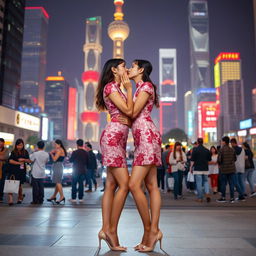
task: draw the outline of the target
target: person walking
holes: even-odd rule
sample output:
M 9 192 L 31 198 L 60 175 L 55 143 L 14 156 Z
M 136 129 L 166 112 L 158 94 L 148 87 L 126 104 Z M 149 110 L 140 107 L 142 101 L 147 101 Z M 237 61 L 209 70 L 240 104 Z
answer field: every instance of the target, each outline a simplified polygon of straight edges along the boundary
M 254 188 L 253 175 L 255 168 L 253 158 L 253 153 L 248 143 L 246 142 L 244 142 L 243 145 L 243 147 L 245 151 L 245 180 L 246 178 L 249 184 L 250 190 L 250 197 L 252 197 L 256 196 L 256 192 Z
M 165 146 L 164 151 L 162 154 L 162 164 L 165 171 L 165 183 L 166 191 L 169 192 L 171 191 L 171 187 L 170 189 L 168 182 L 168 179 L 172 177 L 169 167 L 168 157 L 170 153 L 170 146 L 169 144 Z
M 213 145 L 210 149 L 211 157 L 211 161 L 209 161 L 209 176 L 211 181 L 211 185 L 213 193 L 213 194 L 217 194 L 218 190 L 218 178 L 219 174 L 218 159 L 218 154 L 217 150 Z
M 241 147 L 239 147 L 236 139 L 234 138 L 232 138 L 230 142 L 232 147 L 235 151 L 237 159 L 235 163 L 236 170 L 235 177 L 235 187 L 238 193 L 239 193 L 239 197 L 235 200 L 241 201 L 245 201 L 245 177 L 245 150 Z
M 92 181 L 96 192 L 97 188 L 96 173 L 97 167 L 97 163 L 96 156 L 93 151 L 92 149 L 92 145 L 88 142 L 86 142 L 85 145 L 85 149 L 88 153 L 88 159 L 87 170 L 86 177 L 87 175 L 88 188 L 89 189 L 84 192 L 92 192 Z
M 13 175 L 15 178 L 15 180 L 19 180 L 20 184 L 18 194 L 18 199 L 17 204 L 21 204 L 25 196 L 25 194 L 23 194 L 22 185 L 26 180 L 26 165 L 31 162 L 28 151 L 25 149 L 24 145 L 24 141 L 21 139 L 17 139 L 15 143 L 15 145 L 14 149 L 11 153 L 10 158 L 9 156 L 8 175 L 8 179 L 12 178 Z M 9 206 L 13 206 L 13 194 L 9 193 L 8 196 L 8 200 Z
M 229 146 L 230 140 L 229 136 L 224 136 L 221 142 L 222 146 L 219 152 L 218 157 L 218 161 L 221 178 L 221 198 L 216 201 L 222 203 L 226 202 L 226 188 L 227 182 L 229 183 L 230 195 L 230 202 L 233 203 L 235 202 L 234 195 L 235 178 L 236 168 L 235 163 L 237 159 L 235 151 L 232 147 Z
M 161 153 L 162 165 L 158 166 L 157 169 L 157 180 L 158 188 L 159 188 L 161 192 L 165 192 L 165 168 L 163 164 L 164 158 L 163 150 L 162 148 Z
M 86 173 L 88 166 L 88 153 L 84 148 L 84 142 L 81 138 L 76 141 L 77 146 L 77 150 L 73 151 L 69 160 L 69 162 L 73 163 L 72 184 L 71 194 L 72 194 L 71 202 L 76 202 L 77 197 L 77 193 L 78 191 L 78 196 L 79 202 L 83 202 L 84 192 L 84 182 Z M 78 185 L 78 190 L 77 187 L 77 183 Z
M 64 160 L 67 155 L 66 149 L 65 148 L 61 140 L 57 139 L 54 144 L 55 148 L 54 150 L 50 152 L 50 155 L 53 161 L 52 172 L 53 170 L 52 177 L 52 182 L 56 184 L 54 194 L 48 199 L 46 200 L 49 202 L 55 202 L 58 204 L 62 203 L 63 201 L 65 205 L 65 198 L 63 192 L 62 184 L 63 170 L 63 164 Z M 56 199 L 58 192 L 60 196 L 60 197 L 58 201 Z
M 5 140 L 2 138 L 0 138 L 0 203 L 4 202 L 3 201 L 3 199 L 4 193 L 3 193 L 5 181 L 7 173 L 7 167 L 9 155 L 9 151 L 5 146 Z
M 199 137 L 197 141 L 198 145 L 198 146 L 193 149 L 191 160 L 191 164 L 190 171 L 194 174 L 196 182 L 197 196 L 197 202 L 203 202 L 203 197 L 204 199 L 203 192 L 203 187 L 205 193 L 206 201 L 209 202 L 211 201 L 209 185 L 208 181 L 208 177 L 209 171 L 208 173 L 209 167 L 208 162 L 211 161 L 211 156 L 210 152 L 207 148 L 203 146 L 203 139 Z M 194 170 L 191 169 L 194 168 Z
M 171 152 L 169 160 L 169 162 L 172 168 L 172 173 L 174 180 L 174 199 L 177 200 L 178 198 L 182 198 L 182 197 L 183 175 L 185 170 L 185 164 L 187 160 L 186 154 L 184 153 L 182 149 L 182 145 L 180 142 L 176 142 L 174 146 L 174 148 L 173 152 Z
M 31 173 L 32 181 L 32 199 L 33 197 L 31 204 L 43 204 L 44 198 L 44 186 L 43 181 L 45 177 L 45 166 L 46 164 L 49 160 L 49 155 L 48 153 L 44 151 L 45 144 L 42 140 L 37 143 L 37 151 L 31 154 L 30 155 L 30 160 L 31 160 L 33 164 Z

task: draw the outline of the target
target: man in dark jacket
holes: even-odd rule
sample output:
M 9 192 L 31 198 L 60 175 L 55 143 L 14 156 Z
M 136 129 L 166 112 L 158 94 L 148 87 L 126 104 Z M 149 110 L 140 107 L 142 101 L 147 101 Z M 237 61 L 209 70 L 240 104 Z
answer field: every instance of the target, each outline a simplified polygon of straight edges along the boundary
M 97 189 L 97 182 L 95 177 L 95 173 L 97 169 L 97 162 L 95 154 L 93 153 L 92 146 L 89 142 L 86 142 L 85 144 L 85 148 L 88 153 L 88 163 L 87 176 L 87 180 L 89 188 L 89 189 L 84 192 L 92 192 L 92 181 L 93 181 L 95 188 L 95 192 Z
M 84 143 L 82 139 L 78 139 L 76 143 L 77 143 L 77 150 L 73 151 L 71 156 L 69 160 L 73 164 L 72 185 L 72 197 L 71 202 L 76 202 L 77 192 L 77 182 L 79 186 L 78 188 L 78 192 L 79 202 L 83 202 L 84 191 L 84 187 L 83 183 L 85 178 L 86 170 L 86 169 L 88 165 L 88 152 L 84 149 L 83 145 Z
M 230 191 L 230 203 L 234 203 L 235 199 L 234 198 L 235 175 L 236 171 L 235 163 L 237 159 L 235 151 L 232 147 L 229 146 L 230 141 L 229 137 L 225 136 L 226 137 L 223 137 L 221 142 L 222 146 L 218 154 L 218 159 L 219 169 L 221 177 L 221 189 L 222 197 L 216 201 L 219 202 L 226 202 L 226 188 L 227 182 L 229 183 Z
M 209 150 L 203 146 L 203 139 L 199 137 L 197 141 L 198 145 L 198 146 L 193 149 L 191 159 L 191 163 L 190 170 L 194 175 L 195 176 L 198 202 L 202 202 L 203 200 L 203 186 L 207 202 L 211 202 L 210 194 L 209 189 L 210 191 L 208 180 L 208 162 L 211 161 L 211 155 Z M 193 167 L 193 171 L 192 170 Z

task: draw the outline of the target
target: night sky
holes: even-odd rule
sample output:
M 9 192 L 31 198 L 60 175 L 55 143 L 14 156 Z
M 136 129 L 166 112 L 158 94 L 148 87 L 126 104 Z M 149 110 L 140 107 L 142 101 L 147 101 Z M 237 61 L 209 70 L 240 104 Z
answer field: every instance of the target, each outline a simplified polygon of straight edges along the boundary
M 178 94 L 179 103 L 178 107 L 179 125 L 183 129 L 184 121 L 183 96 L 186 91 L 190 89 L 190 72 L 189 67 L 190 63 L 188 15 L 188 0 L 125 0 L 124 11 L 124 20 L 129 24 L 130 30 L 129 38 L 125 42 L 125 58 L 129 67 L 133 59 L 142 58 L 150 60 L 154 68 L 152 75 L 152 79 L 157 85 L 159 80 L 158 53 L 159 48 L 177 48 Z M 70 84 L 74 84 L 76 77 L 80 82 L 84 64 L 83 46 L 85 38 L 85 19 L 89 17 L 102 16 L 102 28 L 103 44 L 102 65 L 107 59 L 112 58 L 112 42 L 107 34 L 107 27 L 113 19 L 114 7 L 113 0 L 27 0 L 27 6 L 43 6 L 50 15 L 48 41 L 47 75 L 55 75 L 60 69 Z M 212 86 L 214 86 L 213 79 L 213 65 L 215 57 L 222 51 L 236 51 L 241 53 L 242 63 L 242 70 L 245 89 L 246 115 L 251 113 L 251 89 L 256 87 L 256 68 L 252 0 L 208 0 L 210 27 L 210 51 L 212 78 Z M 156 111 L 153 116 L 156 117 Z

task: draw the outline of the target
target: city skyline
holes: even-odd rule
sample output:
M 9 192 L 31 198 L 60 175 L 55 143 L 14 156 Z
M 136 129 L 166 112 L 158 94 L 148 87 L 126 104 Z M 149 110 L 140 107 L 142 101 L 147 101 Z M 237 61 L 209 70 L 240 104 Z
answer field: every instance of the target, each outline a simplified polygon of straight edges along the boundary
M 184 93 L 190 89 L 189 58 L 189 26 L 187 17 L 188 15 L 188 1 L 162 1 L 160 5 L 155 2 L 143 0 L 139 2 L 135 1 L 125 1 L 123 8 L 125 15 L 125 20 L 128 22 L 131 29 L 130 35 L 125 44 L 125 56 L 128 68 L 132 60 L 139 57 L 148 59 L 152 62 L 154 69 L 152 75 L 153 81 L 158 85 L 158 52 L 159 48 L 177 48 L 177 69 L 179 85 L 178 92 L 178 101 L 181 111 L 183 110 L 183 101 Z M 107 34 L 107 26 L 113 19 L 114 6 L 112 0 L 106 1 L 86 1 L 77 0 L 76 5 L 72 5 L 69 1 L 61 1 L 62 4 L 60 9 L 60 1 L 36 0 L 27 0 L 27 6 L 41 6 L 45 7 L 50 16 L 49 27 L 48 63 L 47 74 L 56 73 L 57 70 L 61 70 L 71 85 L 76 77 L 79 81 L 83 66 L 83 57 L 82 48 L 84 36 L 84 22 L 87 17 L 96 16 L 102 16 L 103 46 L 102 63 L 112 57 L 112 43 Z M 229 0 L 225 2 L 219 0 L 212 2 L 208 0 L 210 35 L 210 50 L 211 84 L 214 88 L 213 71 L 214 59 L 220 52 L 227 51 L 236 51 L 241 53 L 241 57 L 243 61 L 243 69 L 245 89 L 245 96 L 251 103 L 251 89 L 256 85 L 256 79 L 253 74 L 256 68 L 255 61 L 255 55 L 252 0 L 238 1 L 234 2 Z M 147 7 L 147 11 L 140 15 L 132 15 L 135 11 L 143 8 Z M 183 118 L 179 114 L 179 126 L 184 128 Z M 246 105 L 246 114 L 249 113 L 250 107 Z M 65 19 L 65 13 L 68 14 L 68 19 Z M 153 14 L 155 18 L 153 24 L 152 21 Z M 158 116 L 155 110 L 154 117 Z M 163 13 L 168 13 L 168 15 L 163 15 Z M 143 37 L 139 35 L 143 32 Z M 61 28 L 65 26 L 65 30 Z

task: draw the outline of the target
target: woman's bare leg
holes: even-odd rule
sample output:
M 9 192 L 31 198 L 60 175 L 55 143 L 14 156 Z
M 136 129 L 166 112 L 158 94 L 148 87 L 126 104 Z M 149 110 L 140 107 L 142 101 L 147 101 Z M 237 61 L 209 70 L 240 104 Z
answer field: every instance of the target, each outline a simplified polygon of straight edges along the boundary
M 115 179 L 112 173 L 108 170 L 107 171 L 107 176 L 106 181 L 105 188 L 102 200 L 102 218 L 103 222 L 102 229 L 104 232 L 105 234 L 110 228 L 110 223 L 112 208 L 115 191 L 117 187 L 117 184 Z
M 60 195 L 60 199 L 58 200 L 62 200 L 64 197 L 64 195 L 62 185 L 61 183 L 57 183 L 56 186 L 58 191 Z
M 148 202 L 143 190 L 142 189 L 142 183 L 145 178 L 150 170 L 151 166 L 134 166 L 132 170 L 132 173 L 129 182 L 129 188 L 132 194 L 143 223 L 144 229 L 144 233 L 143 238 L 141 243 L 143 244 L 147 244 L 147 240 L 151 227 L 151 221 L 149 211 Z
M 159 231 L 159 220 L 160 216 L 161 200 L 161 196 L 158 188 L 157 181 L 157 168 L 154 166 L 152 166 L 145 179 L 145 183 L 150 195 L 150 202 L 151 220 L 151 224 L 150 233 L 148 241 L 146 245 L 150 247 L 152 247 L 157 235 Z
M 119 242 L 117 232 L 118 223 L 120 218 L 121 213 L 125 203 L 125 201 L 127 197 L 129 189 L 128 186 L 129 180 L 129 176 L 127 168 L 111 168 L 110 171 L 114 177 L 118 185 L 118 189 L 114 196 L 113 204 L 112 207 L 113 211 L 111 213 L 110 228 L 109 233 L 107 232 L 109 234 L 114 246 L 119 246 Z

